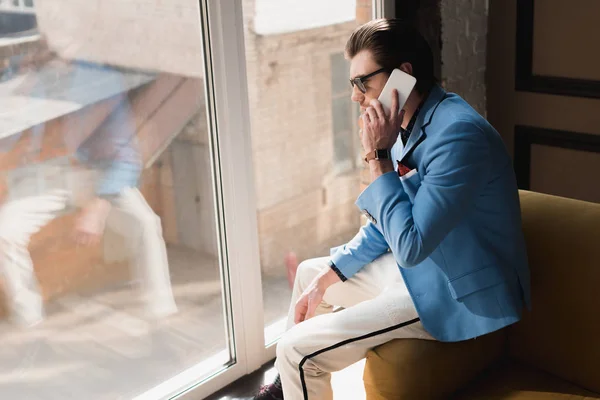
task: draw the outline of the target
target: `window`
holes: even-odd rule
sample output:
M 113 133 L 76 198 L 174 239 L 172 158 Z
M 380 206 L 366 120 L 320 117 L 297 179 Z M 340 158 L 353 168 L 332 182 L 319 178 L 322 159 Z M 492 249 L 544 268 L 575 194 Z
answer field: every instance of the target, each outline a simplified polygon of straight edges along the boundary
M 348 79 L 349 66 L 343 55 L 345 43 L 357 24 L 356 18 L 358 2 L 349 0 L 320 1 L 312 0 L 301 2 L 294 0 L 243 0 L 250 117 L 252 134 L 258 233 L 262 280 L 265 330 L 265 345 L 272 345 L 284 329 L 291 293 L 289 280 L 297 263 L 307 259 L 327 255 L 330 247 L 341 244 L 356 234 L 360 224 L 360 213 L 353 204 L 359 192 L 359 172 L 355 165 L 357 122 L 351 100 Z
M 357 151 L 356 107 L 350 101 L 347 64 L 342 55 L 344 44 L 357 24 L 357 0 L 169 0 L 122 1 L 114 0 L 0 0 L 0 15 L 38 17 L 41 40 L 23 37 L 33 43 L 16 47 L 10 61 L 19 65 L 0 77 L 0 235 L 11 240 L 11 257 L 0 257 L 0 270 L 6 272 L 0 295 L 0 338 L 6 350 L 0 365 L 0 392 L 11 398 L 59 398 L 165 400 L 192 389 L 188 398 L 203 398 L 273 358 L 277 337 L 283 332 L 290 298 L 288 274 L 299 261 L 321 255 L 354 236 L 361 222 L 354 202 L 359 192 L 359 172 L 353 159 Z M 87 235 L 85 221 L 104 222 L 100 234 Z M 13 41 L 13 30 L 2 37 L 2 43 Z M 361 10 L 368 8 L 369 0 L 361 2 Z
M 215 183 L 224 180 L 219 174 L 218 130 L 209 123 L 215 115 L 212 88 L 205 97 L 205 80 L 203 40 L 207 27 L 197 0 L 146 1 L 143 19 L 131 1 L 93 1 L 94 11 L 66 0 L 53 0 L 36 4 L 40 33 L 46 40 L 15 47 L 10 62 L 17 65 L 0 80 L 0 236 L 7 245 L 0 248 L 1 293 L 0 339 L 9 351 L 3 354 L 0 370 L 7 379 L 0 383 L 0 392 L 6 398 L 51 400 L 68 397 L 93 400 L 166 398 L 219 372 L 243 374 L 244 354 L 239 354 L 235 335 L 229 264 L 224 222 L 223 191 Z M 31 0 L 2 0 L 2 7 L 14 22 L 34 5 Z
M 351 100 L 351 88 L 348 81 L 349 73 L 349 64 L 342 53 L 336 53 L 331 55 L 331 81 L 332 103 L 331 111 L 332 119 L 332 129 L 334 145 L 333 169 L 335 173 L 345 172 L 352 169 L 355 164 L 356 154 L 357 120 L 356 107 Z

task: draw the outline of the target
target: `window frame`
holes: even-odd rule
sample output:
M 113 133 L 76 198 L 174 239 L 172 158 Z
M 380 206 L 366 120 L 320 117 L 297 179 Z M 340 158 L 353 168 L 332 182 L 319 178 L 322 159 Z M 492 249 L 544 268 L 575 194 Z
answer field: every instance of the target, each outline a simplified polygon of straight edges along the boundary
M 173 398 L 190 400 L 207 396 L 245 375 L 255 371 L 275 357 L 276 342 L 265 346 L 262 288 L 254 173 L 251 138 L 246 62 L 242 0 L 198 0 L 207 7 L 208 26 L 205 30 L 205 40 L 208 45 L 207 51 L 205 75 L 211 79 L 205 86 L 207 101 L 207 115 L 211 121 L 209 128 L 212 138 L 211 145 L 217 158 L 215 163 L 217 170 L 213 175 L 223 195 L 223 221 L 227 234 L 225 240 L 230 277 L 229 281 L 233 316 L 233 329 L 237 352 L 236 363 L 205 381 L 196 383 Z M 392 1 L 373 0 L 374 17 L 388 15 Z M 212 135 L 213 130 L 219 131 L 217 135 Z M 209 108 L 212 99 L 214 108 Z

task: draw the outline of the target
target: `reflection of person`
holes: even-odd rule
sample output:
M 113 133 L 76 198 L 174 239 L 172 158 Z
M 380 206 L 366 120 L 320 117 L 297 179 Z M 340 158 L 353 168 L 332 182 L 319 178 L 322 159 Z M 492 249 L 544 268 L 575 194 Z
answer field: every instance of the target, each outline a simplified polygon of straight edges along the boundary
M 153 317 L 166 316 L 176 311 L 170 281 L 165 243 L 163 239 L 160 219 L 151 209 L 136 187 L 141 171 L 141 161 L 135 138 L 135 130 L 128 98 L 119 73 L 107 67 L 85 65 L 86 68 L 96 68 L 103 81 L 94 83 L 114 93 L 115 108 L 94 133 L 81 144 L 76 144 L 79 163 L 93 170 L 98 177 L 95 187 L 95 194 L 84 203 L 76 218 L 74 237 L 79 244 L 87 245 L 98 244 L 105 230 L 105 226 L 124 237 L 131 253 L 134 268 L 145 298 L 148 313 Z M 71 186 L 83 186 L 84 182 L 54 187 L 49 182 L 42 182 L 51 188 L 40 194 L 38 190 L 24 187 L 39 179 L 38 175 L 47 176 L 53 162 L 24 166 L 25 175 L 21 181 L 9 189 L 8 198 L 0 210 L 0 241 L 3 270 L 12 313 L 17 322 L 24 325 L 31 325 L 43 320 L 43 303 L 27 247 L 31 236 L 59 214 L 77 195 L 77 189 Z M 84 74 L 77 67 L 61 66 L 58 81 L 43 82 L 48 74 L 38 73 L 29 95 L 50 100 L 57 87 L 63 86 L 64 96 L 76 96 L 83 91 L 95 90 L 89 81 L 89 69 Z M 79 136 L 76 131 L 86 129 L 74 118 L 64 123 L 65 141 Z M 64 181 L 75 180 L 79 175 L 71 167 L 61 167 L 57 173 L 68 176 Z M 36 135 L 43 134 L 43 127 L 37 129 Z
M 360 104 L 363 114 L 362 143 L 373 181 L 359 196 L 357 204 L 369 220 L 349 243 L 332 250 L 331 256 L 302 262 L 297 272 L 286 332 L 278 343 L 276 366 L 280 375 L 273 384 L 263 387 L 255 399 L 332 399 L 330 374 L 364 358 L 368 350 L 393 339 L 416 338 L 449 342 L 466 340 L 498 330 L 519 320 L 524 306 L 529 303 L 529 275 L 521 226 L 518 194 L 510 159 L 497 132 L 458 95 L 446 92 L 435 83 L 431 50 L 424 39 L 413 28 L 398 20 L 375 20 L 357 28 L 346 45 L 346 54 L 351 64 L 352 100 Z M 400 114 L 396 92 L 392 111 L 386 115 L 377 99 L 394 67 L 416 77 L 417 84 Z M 379 150 L 380 158 L 369 157 L 374 150 Z M 333 305 L 345 308 L 331 313 Z

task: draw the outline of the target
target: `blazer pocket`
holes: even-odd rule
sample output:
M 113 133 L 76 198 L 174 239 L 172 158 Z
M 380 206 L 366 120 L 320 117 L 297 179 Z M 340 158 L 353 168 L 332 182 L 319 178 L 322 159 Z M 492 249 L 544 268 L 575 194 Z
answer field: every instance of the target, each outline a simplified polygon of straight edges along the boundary
M 421 184 L 421 179 L 419 175 L 418 170 L 415 168 L 403 176 L 400 177 L 401 182 L 405 191 L 409 197 L 411 203 L 414 203 L 414 199 L 419 188 Z
M 505 282 L 505 279 L 500 270 L 496 265 L 488 265 L 465 275 L 449 280 L 448 283 L 449 289 L 452 297 L 457 300 L 481 290 L 489 288 Z

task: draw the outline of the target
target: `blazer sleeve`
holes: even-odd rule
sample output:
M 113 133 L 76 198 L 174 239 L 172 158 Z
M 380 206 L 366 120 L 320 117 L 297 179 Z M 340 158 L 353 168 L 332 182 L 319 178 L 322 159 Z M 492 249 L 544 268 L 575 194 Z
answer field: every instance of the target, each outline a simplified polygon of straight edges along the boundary
M 381 255 L 388 251 L 389 246 L 380 231 L 369 221 L 361 228 L 354 238 L 350 240 L 347 244 L 331 249 L 331 255 L 332 267 L 336 272 L 342 281 L 349 279 L 361 269 L 365 265 L 371 262 Z
M 445 131 L 440 133 L 439 137 L 444 138 L 434 145 L 425 166 L 425 174 L 412 204 L 403 188 L 401 181 L 395 172 L 386 173 L 375 180 L 359 197 L 356 203 L 359 208 L 368 210 L 378 222 L 381 232 L 401 267 L 412 267 L 418 265 L 434 251 L 449 232 L 460 223 L 471 208 L 489 176 L 491 162 L 487 138 L 477 125 L 470 121 L 454 121 Z

